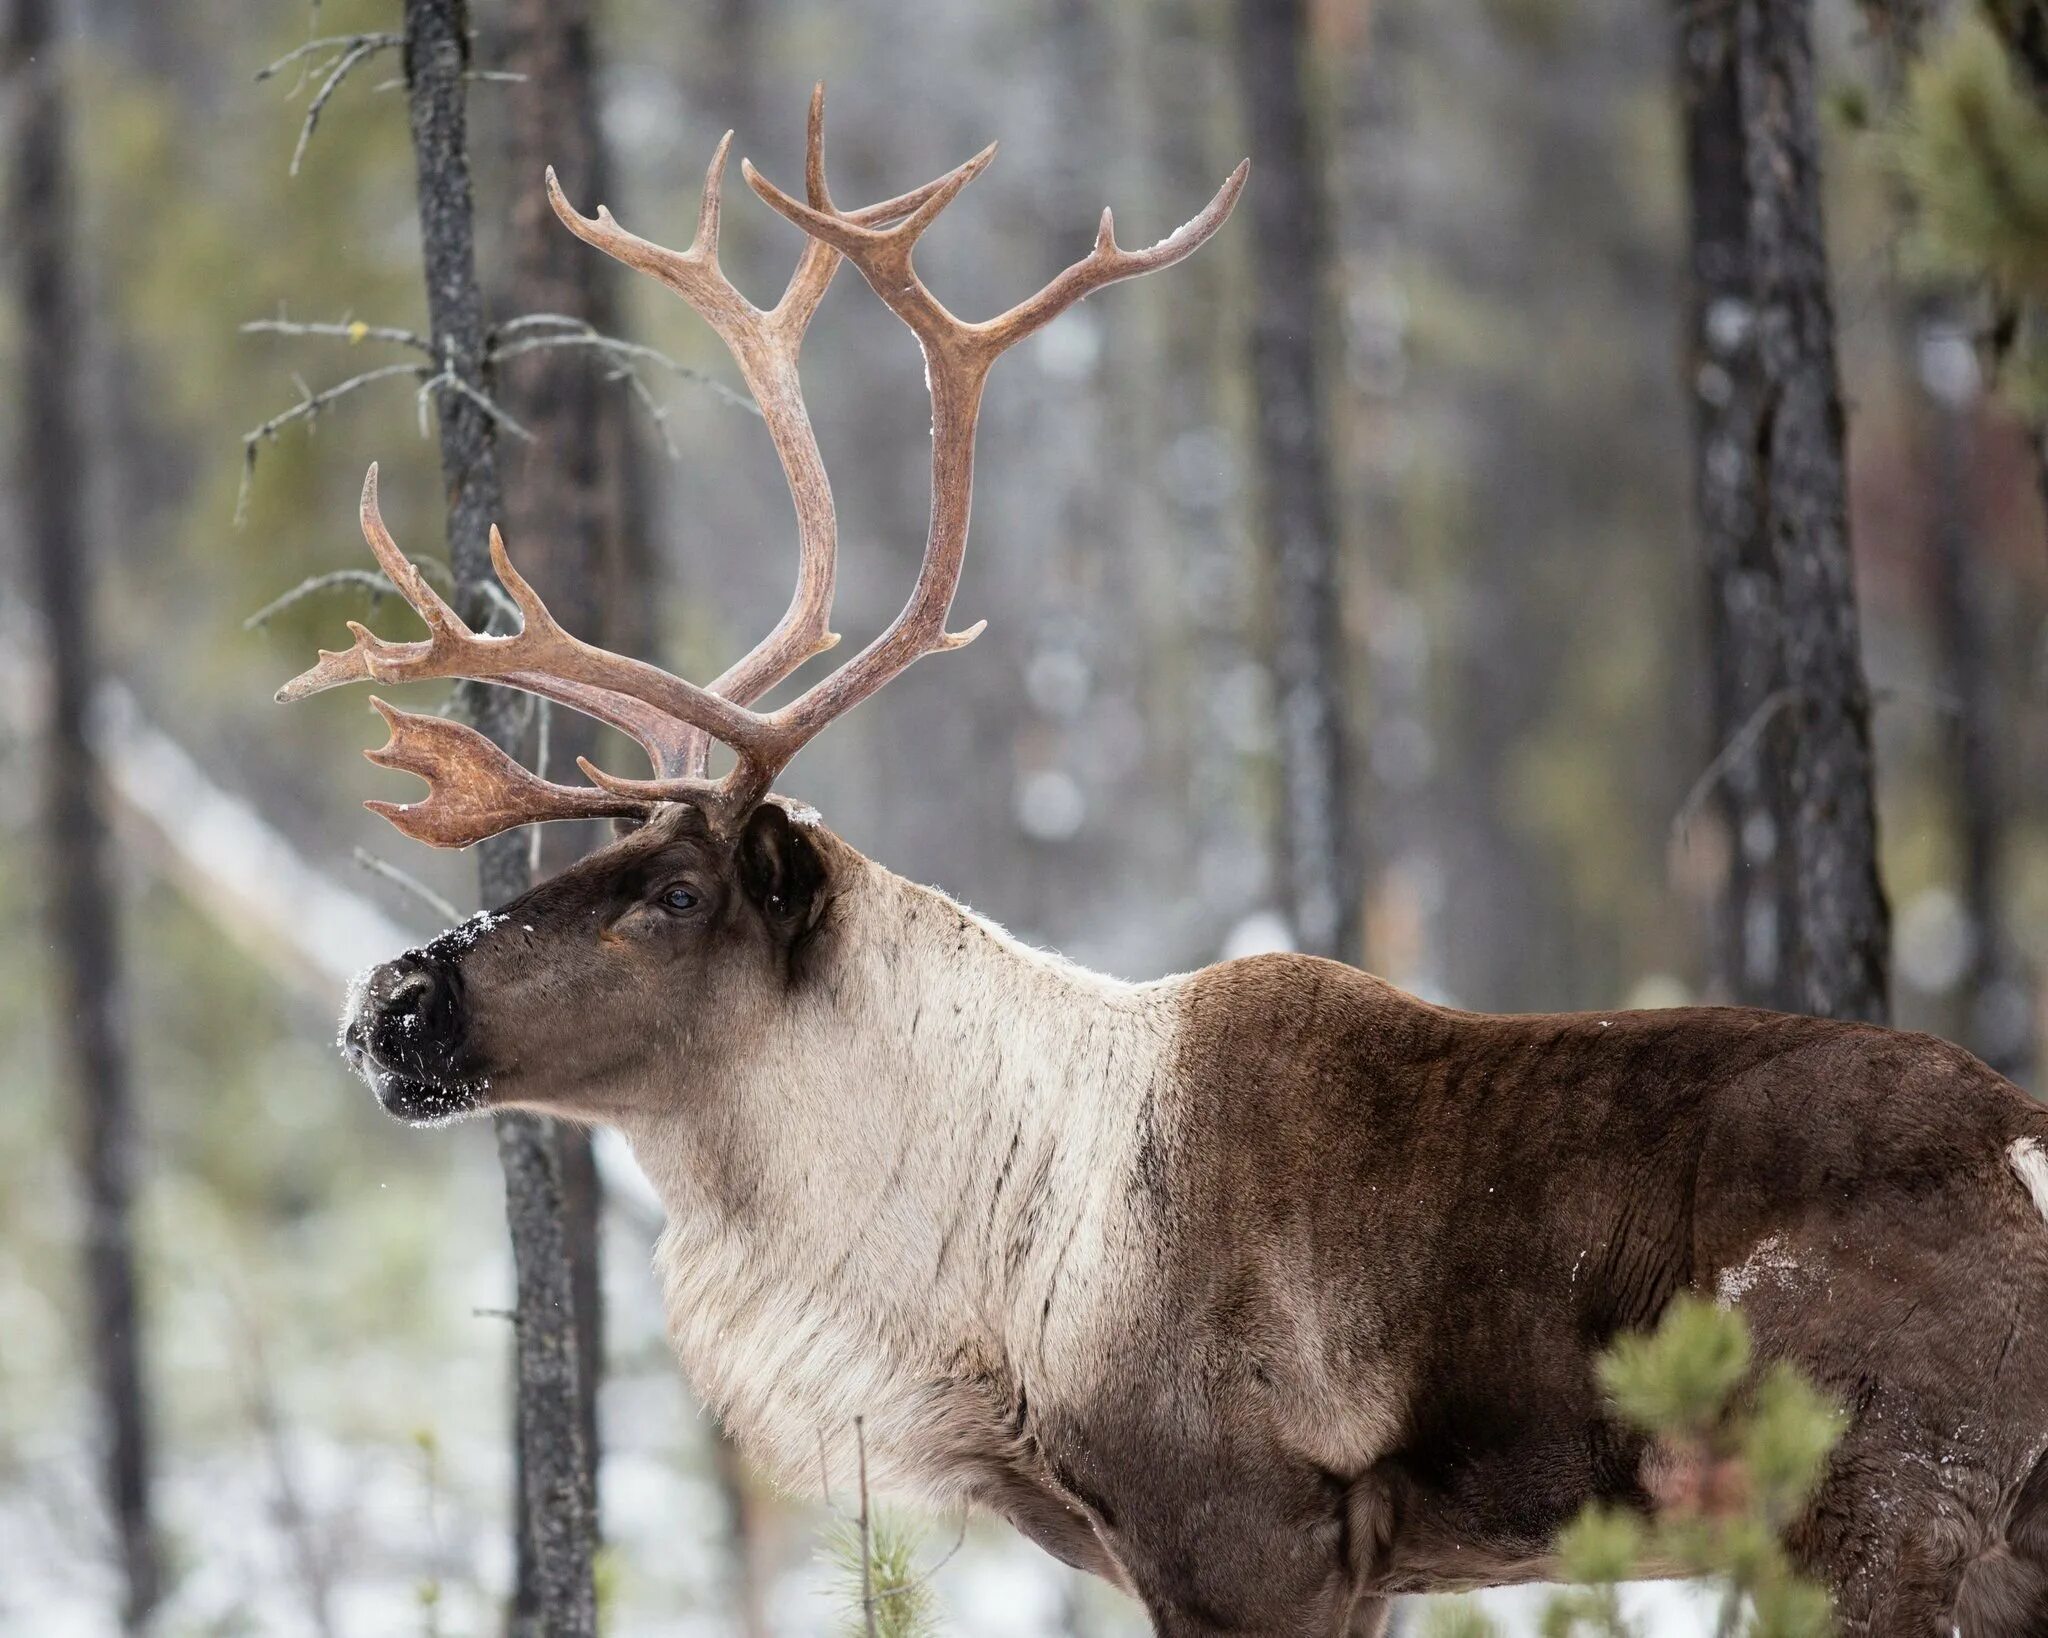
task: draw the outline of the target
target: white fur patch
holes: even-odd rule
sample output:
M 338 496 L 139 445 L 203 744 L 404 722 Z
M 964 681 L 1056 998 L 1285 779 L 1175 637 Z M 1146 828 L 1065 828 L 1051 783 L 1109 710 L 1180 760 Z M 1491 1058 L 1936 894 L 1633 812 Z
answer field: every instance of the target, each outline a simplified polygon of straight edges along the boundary
M 620 1125 L 670 1218 L 656 1256 L 673 1344 L 702 1396 L 753 1458 L 787 1487 L 847 1492 L 863 1451 L 874 1486 L 954 1506 L 974 1473 L 961 1457 L 1006 1438 L 1011 1389 L 1028 1380 L 1033 1405 L 1085 1402 L 1137 1299 L 1132 1288 L 1149 1265 L 1128 1184 L 1147 1125 L 1141 1114 L 1171 1070 L 1179 984 L 1125 985 L 1024 945 L 953 901 L 866 864 L 843 886 L 839 912 L 855 926 L 832 980 L 783 1009 L 721 1077 L 718 1163 L 746 1179 L 748 1211 L 737 1217 L 704 1148 L 704 1099 L 669 1097 Z
M 1716 1294 L 1720 1307 L 1731 1307 L 1743 1301 L 1760 1282 L 1767 1279 L 1773 1284 L 1782 1285 L 1798 1272 L 1798 1266 L 1780 1236 L 1774 1234 L 1759 1242 L 1743 1263 L 1723 1269 L 1718 1277 Z
M 2048 1222 L 2048 1152 L 2038 1140 L 2031 1138 L 2015 1139 L 2006 1149 L 2006 1157 L 2015 1174 L 2027 1189 L 2038 1213 Z

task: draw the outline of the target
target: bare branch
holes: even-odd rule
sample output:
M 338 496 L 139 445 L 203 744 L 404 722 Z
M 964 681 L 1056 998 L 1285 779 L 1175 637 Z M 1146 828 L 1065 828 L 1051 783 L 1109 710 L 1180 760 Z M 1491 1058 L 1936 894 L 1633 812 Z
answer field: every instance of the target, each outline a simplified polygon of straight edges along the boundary
M 496 70 L 469 70 L 459 77 L 466 82 L 500 83 L 509 84 L 526 83 L 528 76 L 510 71 Z M 372 87 L 373 93 L 384 93 L 405 89 L 406 83 L 402 76 L 380 82 Z
M 875 1606 L 870 1510 L 863 1417 L 857 1415 L 854 1419 L 857 1449 L 859 1496 L 859 1510 L 857 1521 L 861 1559 L 862 1607 L 866 1638 L 876 1638 Z
M 373 604 L 388 595 L 401 595 L 386 574 L 377 570 L 340 569 L 311 576 L 247 617 L 243 623 L 243 630 L 257 630 L 289 607 L 310 596 L 344 586 L 356 586 L 368 591 Z M 453 584 L 448 568 L 437 560 L 423 556 L 417 560 L 420 568 L 433 570 L 431 578 Z
M 614 358 L 655 364 L 682 380 L 704 387 L 724 402 L 759 418 L 763 412 L 751 398 L 734 390 L 706 372 L 684 364 L 653 347 L 606 334 L 584 320 L 557 314 L 530 314 L 509 321 L 495 328 L 486 362 L 499 363 L 533 351 L 551 348 L 586 348 Z M 520 332 L 544 328 L 550 333 L 521 336 Z M 505 341 L 498 338 L 516 335 L 520 339 Z
M 311 420 L 340 398 L 379 381 L 403 375 L 417 379 L 429 375 L 430 366 L 416 363 L 395 363 L 366 371 L 318 392 L 306 391 L 303 382 L 299 383 L 302 394 L 300 402 L 259 425 L 243 436 L 244 468 L 233 519 L 238 527 L 244 520 L 259 447 L 264 442 L 274 441 L 281 430 L 298 420 Z
M 309 577 L 260 608 L 245 619 L 242 626 L 245 631 L 259 629 L 278 614 L 307 597 L 343 586 L 357 586 L 369 592 L 373 601 L 396 593 L 396 589 L 382 572 L 356 569 L 340 569 Z
M 402 45 L 402 35 L 395 32 L 378 34 L 351 34 L 322 37 L 310 40 L 291 50 L 256 73 L 254 80 L 260 83 L 276 75 L 287 67 L 324 50 L 344 52 L 367 41 L 381 40 L 392 46 Z
M 435 356 L 430 339 L 418 332 L 393 326 L 372 325 L 345 317 L 337 321 L 291 321 L 281 316 L 275 319 L 249 321 L 238 327 L 243 334 L 272 334 L 296 337 L 332 337 L 354 343 L 371 340 L 408 346 L 431 357 Z
M 1746 757 L 1780 711 L 1800 698 L 1804 690 L 1793 687 L 1779 688 L 1767 695 L 1703 770 L 1679 806 L 1672 822 L 1671 834 L 1675 842 L 1684 842 L 1693 819 L 1715 787 L 1730 769 Z
M 490 419 L 503 429 L 524 442 L 535 442 L 534 434 L 520 423 L 486 394 L 471 385 L 450 367 L 426 379 L 417 392 L 422 408 L 435 391 L 446 388 L 471 401 Z
M 289 166 L 289 175 L 296 177 L 326 104 L 354 69 L 381 52 L 403 46 L 403 35 L 395 32 L 377 32 L 332 37 L 309 42 L 272 63 L 256 76 L 261 82 L 289 64 L 306 58 L 324 48 L 334 49 L 337 54 L 327 68 L 326 77 L 310 99 Z
M 447 899 L 399 867 L 361 847 L 353 849 L 354 862 L 361 868 L 394 884 L 425 905 L 449 925 L 463 920 L 462 913 Z

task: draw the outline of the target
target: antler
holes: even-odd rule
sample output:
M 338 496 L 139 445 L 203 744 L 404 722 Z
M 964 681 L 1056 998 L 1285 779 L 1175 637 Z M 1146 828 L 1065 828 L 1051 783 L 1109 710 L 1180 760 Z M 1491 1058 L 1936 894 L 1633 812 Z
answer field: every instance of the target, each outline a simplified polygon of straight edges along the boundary
M 790 198 L 742 160 L 742 173 L 755 192 L 786 218 L 854 263 L 880 298 L 912 331 L 922 347 L 933 410 L 932 501 L 925 554 L 911 596 L 890 626 L 857 655 L 767 720 L 777 759 L 765 771 L 759 794 L 810 737 L 925 655 L 957 649 L 978 637 L 986 621 L 957 634 L 944 629 L 963 566 L 970 517 L 975 432 L 986 378 L 997 358 L 1086 296 L 1108 284 L 1173 265 L 1204 244 L 1227 221 L 1248 176 L 1249 161 L 1242 161 L 1199 215 L 1147 250 L 1127 252 L 1115 243 L 1112 212 L 1104 209 L 1093 250 L 1029 298 L 990 321 L 966 322 L 947 311 L 918 276 L 911 261 L 915 243 L 948 204 L 994 160 L 994 143 L 931 186 L 899 223 L 882 227 L 833 206 L 825 178 L 821 140 L 813 140 L 807 167 L 807 205 Z M 660 800 L 686 795 L 674 779 L 623 780 L 585 768 L 605 790 Z
M 1242 163 L 1200 216 L 1146 251 L 1122 251 L 1105 210 L 1094 249 L 1027 301 L 981 324 L 955 319 L 914 273 L 911 249 L 934 218 L 994 158 L 994 145 L 924 188 L 851 213 L 834 207 L 825 181 L 821 85 L 812 95 L 806 169 L 808 205 L 788 198 L 742 162 L 749 185 L 809 238 L 782 298 L 767 311 L 753 306 L 720 270 L 716 253 L 729 132 L 709 166 L 693 243 L 680 253 L 628 234 L 601 206 L 594 220 L 569 207 L 550 169 L 546 183 L 555 211 L 580 237 L 675 289 L 725 341 L 766 420 L 797 507 L 800 552 L 797 590 L 782 618 L 758 645 L 705 689 L 566 633 L 512 565 L 494 528 L 492 566 L 521 614 L 521 629 L 506 636 L 476 635 L 399 551 L 378 514 L 376 466 L 365 479 L 361 523 L 374 555 L 429 629 L 425 642 L 392 643 L 351 622 L 353 647 L 329 653 L 277 694 L 289 701 L 353 680 L 394 682 L 457 677 L 521 687 L 621 729 L 647 750 L 655 778 L 620 779 L 577 759 L 595 788 L 556 785 L 529 773 L 473 729 L 373 703 L 391 726 L 393 739 L 370 759 L 426 777 L 431 792 L 415 805 L 368 804 L 409 834 L 440 846 L 462 846 L 519 824 L 552 819 L 644 814 L 662 802 L 691 801 L 721 812 L 750 811 L 810 737 L 924 655 L 964 646 L 984 627 L 948 634 L 944 625 L 961 572 L 971 504 L 973 443 L 982 389 L 996 357 L 1098 287 L 1181 261 L 1227 220 L 1249 169 Z M 783 708 L 764 714 L 748 706 L 836 639 L 828 625 L 836 561 L 836 512 L 796 375 L 800 341 L 843 254 L 916 335 L 926 356 L 934 431 L 931 520 L 924 559 L 909 601 L 888 628 L 857 655 Z M 711 738 L 735 751 L 735 767 L 719 782 L 704 777 Z

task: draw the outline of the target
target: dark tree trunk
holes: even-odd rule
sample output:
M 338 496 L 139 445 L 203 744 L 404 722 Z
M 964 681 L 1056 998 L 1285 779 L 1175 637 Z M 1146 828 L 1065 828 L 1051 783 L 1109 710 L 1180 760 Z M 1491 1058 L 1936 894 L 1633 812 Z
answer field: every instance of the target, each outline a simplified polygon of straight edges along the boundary
M 1765 383 L 1757 343 L 1749 249 L 1750 205 L 1740 93 L 1735 9 L 1677 2 L 1678 73 L 1688 190 L 1687 388 L 1692 417 L 1696 524 L 1705 566 L 1712 743 L 1723 764 L 1714 792 L 1728 856 L 1727 875 L 1713 936 L 1712 987 L 1725 1000 L 1782 1009 L 1796 1006 L 1788 941 L 1795 927 L 1789 835 L 1789 723 L 1781 657 L 1781 588 L 1769 537 L 1761 441 Z
M 1981 7 L 1982 14 L 2000 36 L 2019 70 L 2021 81 L 2044 108 L 2048 108 L 2048 0 L 1990 0 Z
M 513 1630 L 556 1638 L 590 1638 L 595 1633 L 594 1504 L 579 1385 L 574 1266 L 564 1207 L 565 1180 L 550 1122 L 507 1113 L 495 1119 L 517 1280 L 516 1374 L 518 1460 L 524 1476 L 526 1558 L 530 1571 L 513 1610 Z M 464 0 L 405 0 L 405 63 L 432 339 L 445 364 L 477 396 L 488 392 L 484 314 L 477 274 L 463 76 L 468 66 L 469 21 Z M 447 511 L 447 538 L 460 612 L 479 630 L 490 620 L 488 530 L 501 505 L 492 424 L 476 397 L 443 389 L 436 400 Z M 529 879 L 526 841 L 516 832 L 479 845 L 479 886 L 484 904 L 501 903 L 523 891 Z M 472 722 L 508 748 L 518 736 L 521 712 L 508 690 L 469 689 L 464 698 Z
M 1790 835 L 1797 923 L 1793 948 L 1798 1005 L 1814 1014 L 1882 1021 L 1888 1016 L 1889 916 L 1879 873 L 1869 695 L 1862 667 L 1847 518 L 1843 423 L 1823 225 L 1810 0 L 1743 0 L 1737 8 L 1738 79 L 1750 202 L 1750 249 L 1763 394 L 1758 441 L 1768 534 L 1781 585 L 1783 679 L 1793 731 L 1790 767 Z
M 79 270 L 72 257 L 72 206 L 56 0 L 13 0 L 3 60 L 18 111 L 13 130 L 14 191 L 11 232 L 18 264 L 22 449 L 19 486 L 28 554 L 46 625 L 50 678 L 45 750 L 48 915 L 60 973 L 60 1056 L 70 1078 L 83 1215 L 89 1336 L 99 1411 L 103 1493 L 120 1560 L 124 1630 L 141 1631 L 160 1595 L 160 1564 L 151 1511 L 151 1433 L 141 1354 L 140 1319 L 131 1229 L 134 1126 L 118 928 L 100 780 L 90 738 L 91 698 L 97 675 L 87 531 L 82 513 L 88 459 L 80 418 L 85 356 Z
M 569 630 L 607 647 L 628 648 L 611 617 L 645 589 L 627 585 L 634 566 L 622 534 L 622 471 L 628 456 L 621 386 L 603 379 L 600 357 L 583 349 L 540 349 L 511 362 L 503 372 L 502 395 L 511 413 L 536 436 L 507 462 L 505 531 L 525 571 Z M 503 22 L 504 67 L 523 77 L 508 88 L 513 215 L 508 309 L 520 315 L 554 314 L 587 322 L 607 334 L 616 327 L 610 264 L 563 229 L 547 205 L 541 177 L 552 163 L 572 199 L 609 198 L 597 103 L 589 0 L 513 0 Z M 600 1249 L 602 1190 L 587 1129 L 562 1126 L 551 1132 L 563 1186 L 564 1230 L 572 1264 L 579 1406 L 589 1493 L 596 1499 L 601 1444 L 596 1410 L 604 1355 Z M 554 874 L 602 839 L 593 827 L 559 824 L 539 829 L 534 857 L 543 874 Z M 594 723 L 563 711 L 550 722 L 547 762 L 557 769 L 598 751 Z M 534 1543 L 521 1478 L 516 1604 L 537 1609 Z
M 1987 0 L 1974 9 L 1989 23 L 2006 48 L 2018 82 L 2044 112 L 2048 112 L 2048 0 Z M 2028 428 L 2036 487 L 2044 519 L 2048 522 L 2048 418 L 2035 415 Z M 2040 326 L 2044 319 L 2039 300 L 2025 300 L 2000 315 L 1997 328 L 2002 337 L 1995 349 L 2003 357 L 2024 325 Z M 1901 35 L 1900 55 L 1909 55 L 1918 51 L 1930 0 L 1919 0 L 1911 9 L 1916 27 L 1893 31 Z M 1866 0 L 1866 13 L 1886 10 L 1879 0 Z
M 2008 815 L 1997 754 L 2000 738 L 1991 629 L 1974 548 L 1978 545 L 1971 488 L 1973 400 L 1930 378 L 1923 367 L 1928 442 L 1932 453 L 1930 548 L 1936 634 L 1940 645 L 1944 687 L 1956 714 L 1950 745 L 1963 905 L 1972 942 L 1960 986 L 1963 1005 L 1961 1040 L 2002 1073 L 2018 1078 L 2029 1070 L 2033 1053 L 2031 997 L 2007 932 L 2002 866 Z
M 1271 571 L 1273 650 L 1290 911 L 1300 949 L 1356 961 L 1360 952 L 1360 882 L 1344 742 L 1345 700 L 1341 644 L 1337 532 L 1319 395 L 1317 355 L 1331 337 L 1324 320 L 1328 232 L 1307 90 L 1307 11 L 1305 0 L 1238 0 L 1239 60 L 1256 181 L 1250 190 L 1255 297 L 1252 359 L 1261 488 L 1257 523 Z

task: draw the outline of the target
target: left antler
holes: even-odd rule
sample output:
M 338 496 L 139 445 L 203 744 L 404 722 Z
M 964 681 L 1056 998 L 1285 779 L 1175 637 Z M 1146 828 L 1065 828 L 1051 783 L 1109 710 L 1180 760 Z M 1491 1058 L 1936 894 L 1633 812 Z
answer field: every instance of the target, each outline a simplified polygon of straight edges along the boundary
M 749 185 L 810 238 L 782 300 L 765 312 L 745 300 L 717 266 L 717 243 L 726 138 L 711 164 L 692 247 L 679 253 L 627 234 L 602 208 L 594 221 L 574 213 L 549 175 L 550 200 L 578 236 L 677 290 L 725 339 L 766 418 L 796 501 L 800 541 L 798 588 L 784 617 L 753 651 L 706 688 L 576 639 L 557 624 L 491 534 L 492 564 L 523 618 L 520 630 L 504 637 L 474 634 L 394 544 L 378 513 L 375 466 L 367 476 L 361 513 L 365 537 L 395 586 L 429 626 L 425 642 L 391 643 L 352 623 L 355 646 L 329 654 L 278 693 L 286 701 L 363 678 L 389 682 L 458 677 L 523 688 L 612 725 L 638 740 L 653 763 L 654 779 L 619 779 L 578 758 L 595 788 L 555 785 L 528 772 L 474 730 L 378 705 L 394 735 L 372 760 L 426 777 L 431 792 L 415 805 L 369 804 L 412 836 L 440 845 L 465 845 L 519 824 L 552 819 L 645 814 L 662 802 L 693 801 L 724 817 L 752 810 L 795 754 L 822 729 L 924 655 L 963 646 L 983 628 L 948 634 L 944 627 L 961 571 L 971 506 L 974 433 L 985 379 L 996 358 L 1096 288 L 1177 263 L 1211 237 L 1228 217 L 1249 171 L 1242 163 L 1200 215 L 1147 251 L 1123 251 L 1105 210 L 1093 250 L 1035 295 L 989 322 L 957 320 L 930 293 L 912 267 L 912 249 L 929 224 L 993 158 L 993 145 L 937 181 L 899 198 L 847 213 L 832 204 L 824 173 L 821 87 L 813 95 L 806 170 L 808 205 L 790 199 L 742 162 Z M 796 380 L 796 357 L 803 333 L 842 254 L 917 336 L 925 355 L 933 408 L 932 502 L 925 556 L 909 601 L 887 629 L 858 654 L 779 711 L 755 712 L 749 703 L 834 641 L 827 627 L 836 556 L 836 523 L 828 485 Z M 703 777 L 709 738 L 735 751 L 735 768 L 718 782 Z

